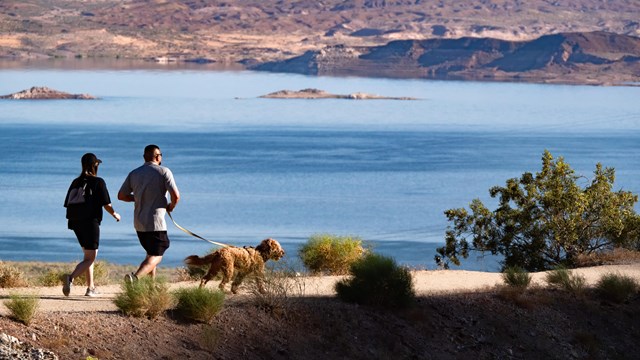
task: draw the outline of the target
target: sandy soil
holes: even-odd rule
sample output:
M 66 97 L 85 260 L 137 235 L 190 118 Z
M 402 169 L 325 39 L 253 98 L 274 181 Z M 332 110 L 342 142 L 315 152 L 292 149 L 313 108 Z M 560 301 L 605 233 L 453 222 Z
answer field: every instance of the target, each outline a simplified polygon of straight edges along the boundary
M 118 311 L 112 301 L 121 290 L 120 285 L 99 286 L 100 295 L 93 298 L 83 296 L 87 288 L 77 286 L 73 287 L 70 297 L 66 297 L 62 294 L 61 287 L 37 287 L 13 289 L 0 289 L 0 298 L 6 298 L 10 293 L 36 295 L 41 298 L 40 309 L 44 312 L 53 312 Z M 426 296 L 435 294 L 489 290 L 502 282 L 501 274 L 487 272 L 456 270 L 438 270 L 436 271 L 416 271 L 412 272 L 414 287 L 417 296 Z M 602 275 L 609 273 L 619 273 L 631 276 L 640 282 L 640 263 L 625 265 L 612 265 L 575 269 L 573 273 L 583 275 L 589 285 L 594 285 Z M 335 296 L 334 284 L 344 277 L 338 276 L 320 276 L 318 277 L 306 277 L 298 280 L 305 284 L 304 295 L 312 297 L 319 296 Z M 545 285 L 545 272 L 532 274 L 534 284 Z M 187 286 L 196 286 L 198 282 L 177 282 L 170 285 L 171 290 Z M 248 296 L 248 287 L 244 286 L 237 297 Z M 7 309 L 3 306 L 0 310 L 0 315 L 8 315 Z M 213 281 L 208 286 L 217 286 L 217 282 Z

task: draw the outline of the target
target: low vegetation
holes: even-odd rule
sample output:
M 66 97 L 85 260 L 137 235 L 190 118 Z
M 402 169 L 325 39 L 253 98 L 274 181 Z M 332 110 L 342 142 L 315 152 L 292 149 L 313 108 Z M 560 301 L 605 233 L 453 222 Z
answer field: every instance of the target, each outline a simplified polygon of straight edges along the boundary
M 4 304 L 10 312 L 12 318 L 26 325 L 29 325 L 38 312 L 39 306 L 39 298 L 35 296 L 20 296 L 15 294 L 11 294 L 8 300 L 4 300 Z
M 22 271 L 15 267 L 10 265 L 5 264 L 0 262 L 0 288 L 9 288 L 24 287 L 29 285 Z
M 532 277 L 528 272 L 523 269 L 519 267 L 509 267 L 502 273 L 502 277 L 504 281 L 508 286 L 524 290 L 530 285 Z
M 397 265 L 394 259 L 373 253 L 369 253 L 352 264 L 350 268 L 350 277 L 336 283 L 335 288 L 339 298 L 345 301 L 381 307 L 400 308 L 407 307 L 413 303 L 415 296 L 411 274 L 408 269 Z
M 257 307 L 269 313 L 276 315 L 286 315 L 288 309 L 294 299 L 305 296 L 306 287 L 304 278 L 297 272 L 285 261 L 282 260 L 277 263 L 273 263 L 266 269 L 263 284 L 264 292 L 260 291 L 255 282 L 249 282 L 252 299 Z
M 62 286 L 65 276 L 72 273 L 75 267 L 75 263 L 63 269 L 59 268 L 53 268 L 48 270 L 37 279 L 37 284 L 43 286 Z M 104 261 L 96 261 L 94 264 L 94 284 L 97 286 L 102 286 L 111 283 L 113 279 L 110 279 L 110 265 Z M 87 282 L 84 274 L 77 277 L 72 281 L 75 286 L 86 286 Z
M 348 273 L 351 265 L 365 254 L 366 250 L 363 246 L 363 242 L 360 238 L 348 236 L 338 236 L 327 234 L 312 235 L 307 242 L 299 249 L 299 255 L 304 266 L 313 273 L 320 274 L 325 274 L 342 275 Z
M 216 314 L 218 314 L 222 308 L 224 303 L 225 293 L 219 290 L 215 290 L 205 287 L 189 287 L 178 289 L 174 294 L 176 301 L 176 312 L 187 319 L 205 323 L 211 323 Z
M 585 277 L 577 274 L 573 274 L 573 272 L 563 267 L 560 267 L 548 272 L 546 276 L 546 281 L 550 286 L 562 289 L 571 293 L 575 295 L 580 295 L 584 293 L 586 286 L 586 281 Z
M 170 292 L 167 282 L 161 278 L 153 279 L 147 276 L 131 283 L 125 281 L 122 285 L 122 292 L 118 294 L 114 300 L 115 306 L 125 314 L 136 317 L 142 317 L 155 318 L 174 306 L 174 298 Z
M 616 303 L 622 303 L 626 301 L 638 291 L 639 286 L 635 279 L 625 275 L 611 273 L 603 276 L 596 284 L 596 289 L 600 296 L 606 300 Z

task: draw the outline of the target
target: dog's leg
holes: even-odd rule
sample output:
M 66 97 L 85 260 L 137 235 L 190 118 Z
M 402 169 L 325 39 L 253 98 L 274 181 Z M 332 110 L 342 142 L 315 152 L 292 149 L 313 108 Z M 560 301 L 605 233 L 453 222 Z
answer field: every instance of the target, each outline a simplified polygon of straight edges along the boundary
M 265 294 L 266 292 L 264 288 L 264 279 L 262 275 L 257 275 L 255 278 L 256 283 L 258 291 L 262 294 Z
M 201 280 L 200 284 L 200 288 L 204 287 L 207 283 L 209 281 L 215 277 L 221 268 L 220 261 L 215 261 L 214 263 L 213 261 L 208 271 L 205 275 Z
M 243 280 L 246 275 L 246 273 L 238 273 L 235 278 L 232 284 L 231 288 L 231 292 L 234 294 L 238 293 L 237 292 L 238 287 L 239 287 Z
M 222 266 L 222 272 L 223 276 L 222 280 L 219 285 L 219 289 L 223 291 L 224 291 L 226 283 L 227 284 L 232 278 L 233 280 L 234 270 L 234 265 L 231 261 L 231 263 L 225 264 L 225 266 Z

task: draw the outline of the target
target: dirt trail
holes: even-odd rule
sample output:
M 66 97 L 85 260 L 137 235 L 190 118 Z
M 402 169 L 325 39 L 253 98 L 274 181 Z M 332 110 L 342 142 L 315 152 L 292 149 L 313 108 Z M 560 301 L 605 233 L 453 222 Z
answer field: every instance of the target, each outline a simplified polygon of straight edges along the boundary
M 116 311 L 117 309 L 113 302 L 114 297 L 121 291 L 120 285 L 99 286 L 100 295 L 94 298 L 84 296 L 85 288 L 80 286 L 73 287 L 70 296 L 66 297 L 62 294 L 61 287 L 40 287 L 5 289 L 0 289 L 0 299 L 7 299 L 9 294 L 30 295 L 37 295 L 40 299 L 40 311 L 49 312 L 57 311 L 74 312 L 97 311 Z M 413 271 L 414 287 L 418 296 L 444 292 L 458 292 L 475 291 L 489 288 L 502 283 L 501 274 L 475 271 L 453 270 L 439 270 L 435 271 Z M 588 285 L 594 285 L 602 275 L 609 273 L 618 273 L 630 276 L 640 282 L 640 263 L 627 265 L 612 265 L 584 268 L 573 270 L 573 273 L 585 276 Z M 335 294 L 333 287 L 342 277 L 338 276 L 302 277 L 304 285 L 304 296 L 330 296 Z M 545 285 L 545 272 L 532 274 L 534 284 Z M 180 282 L 170 284 L 171 290 L 187 286 L 197 286 L 198 282 Z M 9 312 L 3 305 L 0 309 L 0 314 L 5 315 Z M 240 295 L 247 293 L 246 286 L 241 288 Z M 213 282 L 210 286 L 216 286 L 218 282 Z

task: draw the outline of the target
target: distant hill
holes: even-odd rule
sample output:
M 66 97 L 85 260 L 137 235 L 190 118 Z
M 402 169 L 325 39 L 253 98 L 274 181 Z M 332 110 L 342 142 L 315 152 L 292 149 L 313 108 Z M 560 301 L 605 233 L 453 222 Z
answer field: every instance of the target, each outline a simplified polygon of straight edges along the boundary
M 302 55 L 289 59 L 261 64 L 251 67 L 256 70 L 322 75 L 348 75 L 445 79 L 462 79 L 567 83 L 614 84 L 628 82 L 638 82 L 640 78 L 640 38 L 601 32 L 586 33 L 568 33 L 549 35 L 528 41 L 511 41 L 483 38 L 472 38 L 393 41 L 385 45 L 373 47 L 355 47 L 335 46 L 316 51 L 309 51 Z
M 544 46 L 552 52 L 558 49 L 550 35 L 567 36 L 574 34 L 605 33 L 640 37 L 640 1 L 562 0 L 443 1 L 439 0 L 301 0 L 291 1 L 269 0 L 93 0 L 79 1 L 57 0 L 1 0 L 0 5 L 0 58 L 23 59 L 46 58 L 103 58 L 166 59 L 172 61 L 193 61 L 201 63 L 240 64 L 253 67 L 265 63 L 277 63 L 298 57 L 329 52 L 329 57 L 358 55 L 359 63 L 369 66 L 400 58 L 398 54 L 407 54 L 407 70 L 403 72 L 396 63 L 389 72 L 383 65 L 377 72 L 383 76 L 415 76 L 414 64 L 418 61 L 429 77 L 502 77 L 500 72 L 466 75 L 465 69 L 483 69 L 490 62 L 510 76 L 515 70 L 509 66 L 531 68 L 524 62 L 526 50 L 521 48 L 520 42 L 542 39 L 540 43 L 530 43 L 531 47 Z M 596 72 L 628 71 L 616 62 L 611 68 L 599 66 Z M 511 57 L 498 56 L 507 52 L 504 48 L 491 49 L 492 44 L 517 48 Z M 319 60 L 319 73 L 337 68 Z M 546 54 L 540 60 L 539 69 L 548 69 Z M 425 56 L 418 60 L 408 53 L 414 50 Z M 589 67 L 581 65 L 579 72 L 591 71 Z M 452 46 L 455 50 L 445 52 L 444 46 Z M 475 51 L 476 46 L 486 50 Z

